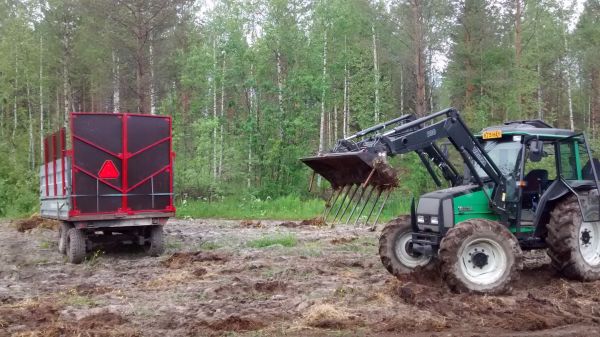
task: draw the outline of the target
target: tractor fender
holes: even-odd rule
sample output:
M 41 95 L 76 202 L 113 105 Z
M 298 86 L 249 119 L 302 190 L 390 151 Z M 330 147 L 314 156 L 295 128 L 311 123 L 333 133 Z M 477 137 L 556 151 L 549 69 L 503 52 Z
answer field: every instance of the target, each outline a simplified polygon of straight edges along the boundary
M 550 213 L 557 201 L 568 195 L 572 194 L 571 190 L 561 179 L 557 179 L 551 184 L 541 197 L 539 201 L 534 220 L 535 236 L 540 237 L 544 237 L 547 230 L 546 226 L 550 218 Z

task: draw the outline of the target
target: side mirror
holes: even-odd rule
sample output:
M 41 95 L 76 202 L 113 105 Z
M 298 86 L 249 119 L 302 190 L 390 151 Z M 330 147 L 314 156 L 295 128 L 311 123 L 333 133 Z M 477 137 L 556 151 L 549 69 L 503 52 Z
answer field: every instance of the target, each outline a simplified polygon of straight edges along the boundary
M 532 140 L 529 144 L 529 159 L 533 162 L 538 162 L 542 160 L 544 152 L 543 149 L 543 141 L 539 140 L 535 139 L 537 140 Z

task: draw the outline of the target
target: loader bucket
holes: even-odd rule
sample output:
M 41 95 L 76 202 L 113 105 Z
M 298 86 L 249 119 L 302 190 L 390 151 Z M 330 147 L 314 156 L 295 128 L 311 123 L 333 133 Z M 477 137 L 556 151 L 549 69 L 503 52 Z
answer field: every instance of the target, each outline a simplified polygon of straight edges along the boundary
M 302 158 L 301 161 L 303 162 L 317 173 L 330 182 L 334 189 L 344 186 L 355 184 L 371 184 L 381 186 L 396 186 L 397 182 L 394 170 L 375 154 L 362 151 L 357 152 L 331 153 L 319 156 Z
M 355 225 L 363 220 L 366 225 L 376 209 L 374 226 L 375 228 L 378 219 L 393 188 L 397 186 L 397 179 L 396 172 L 387 164 L 385 159 L 375 154 L 364 151 L 356 152 L 330 153 L 319 156 L 303 158 L 300 160 L 332 184 L 333 192 L 326 204 L 326 208 L 322 217 L 327 222 L 329 217 L 332 224 L 336 223 L 336 220 L 348 223 L 353 219 Z M 361 216 L 366 215 L 366 220 Z

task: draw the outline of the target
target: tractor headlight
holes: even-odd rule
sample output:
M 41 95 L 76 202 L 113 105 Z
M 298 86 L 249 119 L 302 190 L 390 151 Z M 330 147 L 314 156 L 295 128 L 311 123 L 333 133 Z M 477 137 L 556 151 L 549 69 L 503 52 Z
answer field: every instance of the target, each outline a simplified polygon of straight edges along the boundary
M 424 216 L 420 215 L 418 216 L 417 217 L 417 223 L 424 223 L 425 221 L 425 220 Z
M 438 225 L 439 221 L 438 223 L 438 217 L 436 216 L 432 216 L 430 219 L 431 224 L 434 225 Z

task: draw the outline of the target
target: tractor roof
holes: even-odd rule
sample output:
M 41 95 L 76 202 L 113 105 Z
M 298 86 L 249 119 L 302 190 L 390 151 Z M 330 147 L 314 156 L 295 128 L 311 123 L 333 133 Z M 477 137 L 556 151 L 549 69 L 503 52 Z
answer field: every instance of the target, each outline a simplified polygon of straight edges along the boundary
M 503 135 L 528 135 L 539 136 L 547 139 L 558 138 L 558 139 L 573 136 L 580 133 L 566 129 L 561 129 L 555 128 L 541 120 L 518 120 L 516 121 L 510 121 L 506 122 L 502 125 L 492 126 L 483 129 L 478 136 L 485 131 L 500 130 Z

